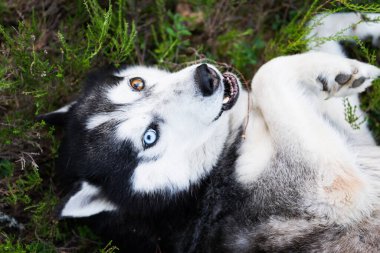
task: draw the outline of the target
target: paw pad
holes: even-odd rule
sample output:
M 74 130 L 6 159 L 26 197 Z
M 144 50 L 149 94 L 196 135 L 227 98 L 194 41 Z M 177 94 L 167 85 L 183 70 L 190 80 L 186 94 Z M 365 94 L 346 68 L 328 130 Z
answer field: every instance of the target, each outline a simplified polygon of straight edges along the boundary
M 366 79 L 365 77 L 359 77 L 358 79 L 352 80 L 353 76 L 349 74 L 345 74 L 341 73 L 335 77 L 335 80 L 339 85 L 344 86 L 342 85 L 347 85 L 351 88 L 356 88 L 358 87 L 364 83 Z
M 335 80 L 338 84 L 343 85 L 349 82 L 352 77 L 352 75 L 348 74 L 341 74 L 343 73 L 339 74 L 335 77 Z
M 337 94 L 338 93 L 340 93 L 340 95 L 345 94 L 352 94 L 353 90 L 354 89 L 359 87 L 366 83 L 366 81 L 370 78 L 367 78 L 363 76 L 358 76 L 358 71 L 355 75 L 355 69 L 354 69 L 352 74 L 348 74 L 342 73 L 337 74 L 333 80 L 329 80 L 329 78 L 323 75 L 318 75 L 317 80 L 321 85 L 322 83 L 322 90 L 328 93 L 328 98 Z M 350 93 L 346 93 L 350 90 L 351 90 Z
M 367 78 L 361 77 L 353 81 L 353 82 L 351 86 L 352 88 L 356 88 L 363 84 L 366 79 Z

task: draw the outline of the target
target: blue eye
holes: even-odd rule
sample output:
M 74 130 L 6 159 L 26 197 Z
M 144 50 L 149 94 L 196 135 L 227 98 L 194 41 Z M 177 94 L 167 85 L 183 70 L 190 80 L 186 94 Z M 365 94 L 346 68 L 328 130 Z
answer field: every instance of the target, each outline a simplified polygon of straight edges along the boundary
M 143 140 L 143 144 L 145 148 L 148 148 L 154 145 L 158 139 L 158 135 L 157 131 L 151 128 L 150 128 L 144 133 Z

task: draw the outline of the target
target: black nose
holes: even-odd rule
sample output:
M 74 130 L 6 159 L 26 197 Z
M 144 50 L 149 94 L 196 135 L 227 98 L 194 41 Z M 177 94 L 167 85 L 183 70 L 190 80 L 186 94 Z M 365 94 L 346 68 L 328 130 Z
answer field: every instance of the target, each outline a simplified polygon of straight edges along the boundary
M 199 88 L 203 96 L 210 96 L 216 91 L 218 87 L 220 82 L 220 78 L 216 72 L 216 71 L 208 67 L 207 64 L 203 64 L 199 66 L 198 66 L 195 71 L 195 81 Z

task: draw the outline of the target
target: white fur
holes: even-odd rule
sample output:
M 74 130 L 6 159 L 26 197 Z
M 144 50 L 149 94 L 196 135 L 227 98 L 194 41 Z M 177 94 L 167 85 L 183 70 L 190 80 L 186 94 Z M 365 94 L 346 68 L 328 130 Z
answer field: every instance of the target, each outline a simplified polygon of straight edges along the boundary
M 134 171 L 131 181 L 135 191 L 148 193 L 158 191 L 165 191 L 173 193 L 188 189 L 190 184 L 199 182 L 215 165 L 227 139 L 228 131 L 229 112 L 225 112 L 218 120 L 214 121 L 221 110 L 224 90 L 222 82 L 215 93 L 208 97 L 202 97 L 194 78 L 195 70 L 199 65 L 195 65 L 174 73 L 169 73 L 155 68 L 139 67 L 133 67 L 120 71 L 117 75 L 125 78 L 119 84 L 112 87 L 107 91 L 109 101 L 119 106 L 117 111 L 93 115 L 87 120 L 86 127 L 91 130 L 106 122 L 113 120 L 120 122 L 117 126 L 114 135 L 115 140 L 121 141 L 128 140 L 132 142 L 137 152 L 137 158 L 141 161 Z M 152 122 L 157 121 L 158 117 L 159 139 L 155 145 L 145 150 L 142 141 L 142 136 Z M 140 77 L 145 81 L 145 87 L 141 92 L 133 91 L 129 84 L 129 78 Z M 220 72 L 210 65 L 209 67 L 215 69 L 222 79 Z
M 68 112 L 73 105 L 77 103 L 76 101 L 72 102 L 54 111 L 50 112 L 44 115 L 47 116 L 51 114 L 64 114 Z
M 167 78 L 168 72 L 151 67 L 135 66 L 136 67 L 131 67 L 114 74 L 124 78 L 118 85 L 111 88 L 108 92 L 108 97 L 112 103 L 117 104 L 124 104 L 133 103 L 141 97 L 148 88 L 156 84 L 159 80 L 163 80 Z M 139 77 L 143 78 L 145 84 L 145 88 L 141 91 L 137 91 L 133 89 L 130 85 L 130 79 L 135 77 Z
M 334 80 L 339 73 L 352 73 L 358 71 L 354 78 L 363 76 L 369 79 L 362 86 L 367 87 L 374 78 L 380 75 L 380 70 L 370 65 L 324 53 L 308 53 L 304 54 L 277 58 L 264 65 L 255 76 L 252 82 L 252 91 L 255 110 L 261 111 L 263 120 L 267 124 L 269 135 L 262 135 L 262 127 L 253 125 L 252 131 L 257 133 L 259 143 L 264 141 L 260 138 L 268 138 L 267 143 L 271 142 L 280 147 L 286 147 L 289 153 L 289 157 L 293 156 L 297 157 L 302 156 L 302 160 L 307 161 L 311 171 L 315 169 L 318 176 L 316 184 L 305 191 L 304 200 L 305 209 L 319 217 L 326 217 L 329 221 L 343 224 L 359 220 L 371 212 L 374 202 L 378 201 L 374 188 L 368 182 L 368 176 L 360 170 L 361 166 L 356 161 L 349 143 L 342 130 L 334 128 L 323 116 L 320 105 L 324 101 L 321 90 L 322 84 L 318 83 L 317 78 L 320 74 L 326 76 L 331 92 L 330 96 L 342 96 L 362 91 L 361 87 L 354 89 L 338 89 L 338 85 Z M 247 180 L 240 178 L 243 183 L 247 183 Z M 252 159 L 252 168 L 257 168 L 253 165 L 254 159 Z M 261 116 L 256 113 L 256 120 Z M 248 143 L 243 146 L 254 145 Z
M 269 165 L 271 159 L 277 149 L 285 149 L 291 160 L 293 156 L 307 162 L 311 173 L 317 172 L 316 182 L 304 189 L 303 203 L 305 210 L 328 222 L 343 224 L 353 223 L 367 217 L 379 206 L 380 186 L 380 153 L 365 123 L 359 130 L 354 130 L 345 119 L 344 105 L 341 97 L 348 96 L 351 106 L 359 106 L 358 94 L 370 85 L 373 79 L 380 75 L 378 68 L 356 61 L 346 59 L 339 42 L 329 40 L 319 44 L 320 38 L 332 37 L 338 33 L 342 36 L 357 36 L 362 39 L 371 34 L 374 44 L 380 36 L 380 23 L 360 22 L 360 15 L 352 13 L 348 14 L 320 15 L 313 20 L 319 24 L 313 27 L 309 37 L 309 48 L 315 51 L 321 51 L 329 53 L 313 53 L 277 58 L 261 67 L 252 82 L 252 98 L 253 108 L 249 117 L 253 119 L 247 129 L 247 139 L 242 145 L 237 163 L 236 178 L 249 189 L 251 183 L 255 181 Z M 362 85 L 354 89 L 335 83 L 335 77 L 341 73 L 353 75 L 353 80 L 362 77 L 368 78 Z M 321 83 L 317 80 L 319 75 L 326 78 L 330 92 L 323 92 Z M 366 14 L 370 19 L 379 18 L 380 14 Z M 365 114 L 358 109 L 357 114 L 364 118 Z
M 326 52 L 344 57 L 345 55 L 339 42 L 331 38 L 337 35 L 349 38 L 349 36 L 357 36 L 362 39 L 370 35 L 375 39 L 380 37 L 380 22 L 362 22 L 360 14 L 353 13 L 338 13 L 333 15 L 325 14 L 321 14 L 315 17 L 309 25 L 312 29 L 308 36 L 310 50 Z M 243 145 L 240 151 L 241 154 L 237 162 L 237 177 L 242 183 L 247 184 L 258 177 L 266 167 L 273 153 L 273 144 L 270 138 L 268 138 L 269 133 L 265 122 L 260 110 L 253 110 L 247 132 L 247 144 Z M 373 145 L 374 141 L 365 123 L 358 129 L 353 129 L 350 124 L 346 121 L 345 116 L 343 99 L 339 97 L 331 97 L 326 100 L 322 98 L 312 98 L 308 97 L 304 103 L 308 105 L 313 104 L 319 107 L 320 115 L 328 115 L 340 129 L 341 133 L 346 136 L 349 136 L 350 142 L 360 145 Z M 275 78 L 279 76 L 285 80 L 278 80 L 283 84 L 290 81 L 293 77 L 287 77 L 287 62 L 282 63 L 284 64 L 268 71 L 268 77 Z M 297 72 L 293 76 L 302 75 L 302 79 L 310 83 L 315 83 L 316 76 L 304 71 L 303 62 L 299 62 L 299 66 L 295 67 Z M 358 90 L 353 94 L 341 94 L 347 96 L 350 104 L 358 108 L 356 112 L 363 120 L 367 116 L 359 108 Z M 379 19 L 380 14 L 365 14 L 369 19 Z M 296 92 L 292 95 L 294 100 L 294 107 L 302 106 L 295 102 L 299 99 Z M 363 85 L 359 88 L 364 89 L 371 83 L 367 81 L 367 86 Z M 280 117 L 288 117 L 287 113 L 281 113 Z M 286 87 L 290 89 L 286 93 L 292 93 L 292 87 Z M 298 121 L 289 124 L 298 125 Z M 350 66 L 345 71 L 351 72 Z M 329 95 L 321 93 L 325 98 Z M 311 120 L 306 124 L 313 124 Z M 310 68 L 319 68 L 317 65 Z M 305 62 L 310 61 L 306 57 Z M 308 129 L 308 125 L 303 126 Z M 300 87 L 301 90 L 306 87 Z M 276 73 L 275 77 L 272 73 Z M 283 95 L 279 94 L 279 98 Z
M 341 48 L 338 41 L 332 37 L 338 36 L 352 41 L 352 37 L 356 36 L 360 39 L 364 39 L 370 36 L 373 36 L 373 43 L 376 44 L 379 37 L 380 22 L 380 14 L 372 13 L 362 14 L 372 21 L 363 21 L 360 13 L 341 13 L 329 14 L 325 13 L 316 16 L 310 24 L 312 29 L 308 37 L 312 39 L 309 44 L 309 50 L 321 51 L 334 54 L 345 55 Z M 319 40 L 319 38 L 327 38 L 326 42 Z
M 99 188 L 84 181 L 81 186 L 81 189 L 68 200 L 61 212 L 61 217 L 86 217 L 97 214 L 104 211 L 114 211 L 118 208 L 112 203 L 105 199 L 99 198 L 100 189 Z
M 132 180 L 133 180 L 134 189 L 137 191 L 150 192 L 158 190 L 156 189 L 168 190 L 174 193 L 188 188 L 190 183 L 196 183 L 210 171 L 216 163 L 223 147 L 223 143 L 226 137 L 227 129 L 222 129 L 226 132 L 220 131 L 219 135 L 204 136 L 205 143 L 195 142 L 193 143 L 194 147 L 191 149 L 188 148 L 190 144 L 183 147 L 179 146 L 173 146 L 169 144 L 166 148 L 164 155 L 156 161 L 148 162 L 138 166 L 135 172 Z M 167 142 L 178 142 L 179 140 L 171 137 Z
M 352 37 L 356 36 L 360 39 L 364 39 L 370 36 L 373 38 L 373 43 L 380 43 L 376 40 L 380 38 L 380 14 L 374 13 L 369 13 L 363 14 L 370 20 L 369 22 L 362 20 L 361 14 L 357 13 L 337 13 L 335 14 L 321 14 L 316 16 L 309 25 L 312 29 L 308 36 L 309 42 L 308 48 L 313 51 L 319 51 L 339 55 L 345 57 L 345 55 L 339 43 L 340 42 L 333 38 L 336 36 L 344 37 L 348 40 L 352 40 Z M 358 144 L 366 144 L 373 145 L 374 142 L 365 122 L 359 130 L 353 130 L 351 126 L 346 122 L 344 115 L 344 104 L 341 98 L 333 97 L 320 105 L 323 110 L 323 113 L 334 119 L 335 123 L 351 136 L 351 140 Z M 357 94 L 346 96 L 350 104 L 357 107 L 356 114 L 363 119 L 367 116 L 360 109 L 359 99 Z
M 86 129 L 90 130 L 95 128 L 102 124 L 107 122 L 115 118 L 114 113 L 110 113 L 112 114 L 99 114 L 91 117 L 87 120 L 86 125 Z
M 212 168 L 216 163 L 221 152 L 228 133 L 227 119 L 224 115 L 218 120 L 213 122 L 221 107 L 223 92 L 222 85 L 213 97 L 204 99 L 200 95 L 194 96 L 194 89 L 196 86 L 193 79 L 194 73 L 194 68 L 189 68 L 175 74 L 166 81 L 167 85 L 176 85 L 182 92 L 180 96 L 161 94 L 170 98 L 165 105 L 155 105 L 153 100 L 151 104 L 156 114 L 163 115 L 163 122 L 160 128 L 160 137 L 156 145 L 146 150 L 142 150 L 139 154 L 139 159 L 152 159 L 154 160 L 141 163 L 135 170 L 132 180 L 134 189 L 139 192 L 151 192 L 164 190 L 173 193 L 187 189 L 193 183 L 199 182 Z M 132 124 L 127 130 L 128 121 L 126 121 L 124 126 L 120 128 L 118 134 L 119 138 L 124 135 L 130 138 L 131 128 L 135 127 L 135 133 L 141 124 L 142 119 L 136 115 Z M 136 140 L 136 145 L 141 145 L 141 138 Z M 168 92 L 173 90 L 173 86 L 168 88 Z M 142 132 L 138 135 L 138 139 L 144 133 Z M 197 100 L 198 96 L 202 100 Z
M 129 84 L 129 80 L 124 80 L 121 85 L 118 85 L 114 87 L 108 91 L 108 97 L 112 103 L 117 104 L 121 104 L 132 103 L 136 101 L 140 96 L 139 92 L 132 89 Z
M 248 184 L 257 178 L 268 165 L 271 159 L 274 152 L 274 147 L 267 127 L 264 121 L 260 112 L 256 110 L 254 110 L 249 118 L 249 121 L 247 131 L 246 131 L 244 143 L 239 151 L 240 155 L 237 160 L 236 165 L 236 173 L 238 180 L 244 184 Z
M 76 102 L 75 100 L 74 102 L 72 102 L 64 106 L 57 110 L 52 112 L 53 113 L 67 113 L 70 109 Z

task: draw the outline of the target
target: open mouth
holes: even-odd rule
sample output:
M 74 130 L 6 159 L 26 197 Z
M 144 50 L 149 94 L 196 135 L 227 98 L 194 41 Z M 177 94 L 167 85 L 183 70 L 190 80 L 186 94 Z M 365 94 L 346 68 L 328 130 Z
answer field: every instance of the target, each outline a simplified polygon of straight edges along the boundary
M 239 89 L 238 82 L 236 78 L 232 73 L 227 72 L 223 74 L 223 76 L 224 94 L 222 107 L 222 111 L 226 111 L 232 108 L 235 104 L 238 98 L 239 94 Z

